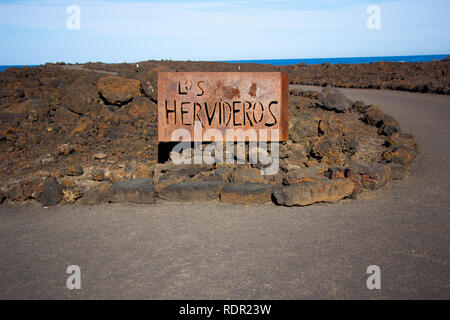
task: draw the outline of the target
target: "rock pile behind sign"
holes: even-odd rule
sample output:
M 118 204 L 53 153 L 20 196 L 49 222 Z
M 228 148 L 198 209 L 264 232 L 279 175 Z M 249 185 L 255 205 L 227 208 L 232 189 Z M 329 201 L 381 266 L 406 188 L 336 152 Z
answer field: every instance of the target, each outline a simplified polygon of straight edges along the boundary
M 416 155 L 417 147 L 413 136 L 403 132 L 395 119 L 383 113 L 379 107 L 351 101 L 334 88 L 326 88 L 320 92 L 294 90 L 290 92 L 290 107 L 289 140 L 280 144 L 280 171 L 274 176 L 260 176 L 260 165 L 193 165 L 176 165 L 169 161 L 158 164 L 158 144 L 156 140 L 156 84 L 154 78 L 161 67 L 137 72 L 129 67 L 115 75 L 79 70 L 72 70 L 55 65 L 34 68 L 12 69 L 0 73 L 0 202 L 38 201 L 44 206 L 77 203 L 88 205 L 111 202 L 117 203 L 206 202 L 211 201 L 240 204 L 257 204 L 271 202 L 284 206 L 308 205 L 318 202 L 336 202 L 344 198 L 351 198 L 366 190 L 379 189 L 391 180 L 404 178 Z

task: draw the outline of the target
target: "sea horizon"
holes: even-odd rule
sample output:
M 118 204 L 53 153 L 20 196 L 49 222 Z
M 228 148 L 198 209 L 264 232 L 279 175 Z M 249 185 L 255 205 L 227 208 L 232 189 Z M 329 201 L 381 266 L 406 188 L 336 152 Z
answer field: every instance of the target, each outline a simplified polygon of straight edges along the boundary
M 419 55 L 397 56 L 384 56 L 362 57 L 351 57 L 329 58 L 314 58 L 292 59 L 275 59 L 243 60 L 224 60 L 219 62 L 240 63 L 257 63 L 261 64 L 284 65 L 293 65 L 303 63 L 308 65 L 325 63 L 336 64 L 356 64 L 378 62 L 430 62 L 436 60 L 441 60 L 449 56 L 449 54 L 440 54 L 438 55 Z
M 329 58 L 310 58 L 288 59 L 265 59 L 243 60 L 214 60 L 208 62 L 247 63 L 268 64 L 281 66 L 286 65 L 293 65 L 303 63 L 309 65 L 326 63 L 335 64 L 356 64 L 382 62 L 429 62 L 437 60 L 441 60 L 449 56 L 450 54 L 440 54 L 438 55 L 420 55 L 398 56 L 385 56 L 363 57 L 351 57 Z M 0 71 L 3 71 L 9 68 L 15 67 L 19 68 L 28 67 L 35 67 L 41 65 L 0 65 Z M 126 63 L 135 63 L 133 62 L 123 62 Z M 195 61 L 193 60 L 184 60 L 187 61 Z M 172 60 L 175 61 L 182 61 L 180 60 Z

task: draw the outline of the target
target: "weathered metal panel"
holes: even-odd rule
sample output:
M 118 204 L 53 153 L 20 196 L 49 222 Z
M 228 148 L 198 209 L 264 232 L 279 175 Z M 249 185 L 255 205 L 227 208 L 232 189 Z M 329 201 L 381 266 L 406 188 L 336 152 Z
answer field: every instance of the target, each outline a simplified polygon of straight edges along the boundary
M 202 136 L 209 129 L 217 129 L 223 133 L 223 140 L 227 140 L 226 135 L 226 129 L 256 131 L 256 140 L 270 140 L 273 130 L 279 130 L 279 140 L 284 141 L 288 139 L 288 89 L 289 85 L 287 73 L 273 72 L 160 72 L 158 76 L 158 138 L 159 142 L 180 141 L 176 136 L 173 140 L 172 134 L 175 129 L 186 129 L 190 134 L 193 141 L 209 141 L 217 139 Z M 201 123 L 201 134 L 194 134 L 194 121 Z M 251 136 L 244 139 L 250 141 L 255 139 Z M 243 139 L 235 138 L 236 142 Z

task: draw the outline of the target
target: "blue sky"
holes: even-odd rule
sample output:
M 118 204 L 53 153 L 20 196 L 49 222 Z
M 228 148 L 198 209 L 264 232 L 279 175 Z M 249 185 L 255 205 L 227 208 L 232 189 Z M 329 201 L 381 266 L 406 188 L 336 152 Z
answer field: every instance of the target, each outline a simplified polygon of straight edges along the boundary
M 132 62 L 153 59 L 196 60 L 281 59 L 296 58 L 345 57 L 432 54 L 450 54 L 450 0 L 387 0 L 383 1 L 323 0 L 286 1 L 280 0 L 237 0 L 227 1 L 217 0 L 155 1 L 133 0 L 129 1 L 83 0 L 60 1 L 52 0 L 0 1 L 0 34 L 3 44 L 0 53 L 0 65 L 33 64 L 61 61 L 74 63 L 91 61 L 116 62 Z M 366 22 L 370 15 L 366 11 L 369 5 L 377 5 L 381 10 L 381 29 L 367 29 Z M 77 5 L 80 9 L 80 29 L 70 30 L 65 23 L 71 15 L 66 12 L 69 5 Z

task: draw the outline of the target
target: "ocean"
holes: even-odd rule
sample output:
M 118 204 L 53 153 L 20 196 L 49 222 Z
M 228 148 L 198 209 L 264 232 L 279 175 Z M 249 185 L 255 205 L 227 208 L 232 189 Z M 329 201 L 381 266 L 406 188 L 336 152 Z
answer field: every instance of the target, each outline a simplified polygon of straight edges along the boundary
M 441 60 L 449 56 L 449 54 L 442 55 L 427 55 L 405 56 L 395 56 L 373 57 L 358 57 L 336 58 L 323 58 L 301 59 L 281 59 L 259 60 L 228 60 L 224 62 L 237 63 L 257 63 L 261 64 L 284 65 L 291 65 L 303 63 L 308 64 L 306 65 L 327 63 L 334 64 L 356 64 L 376 62 L 384 61 L 385 62 L 429 62 L 435 60 Z
M 4 71 L 5 70 L 12 67 L 16 67 L 21 68 L 26 66 L 30 67 L 34 67 L 39 65 L 3 65 L 1 66 L 0 67 L 0 71 Z
M 261 64 L 284 65 L 291 65 L 295 64 L 306 63 L 306 65 L 327 63 L 334 64 L 355 64 L 377 62 L 383 61 L 388 62 L 429 62 L 435 60 L 441 60 L 449 56 L 450 54 L 446 54 L 442 55 L 427 55 L 405 56 L 395 56 L 373 57 L 358 57 L 336 58 L 323 58 L 301 59 L 279 59 L 257 60 L 224 60 L 218 62 L 243 63 L 257 63 Z M 11 65 L 9 66 L 0 66 L 0 71 L 3 71 L 11 67 L 25 67 L 25 65 Z M 32 67 L 37 65 L 26 65 Z

